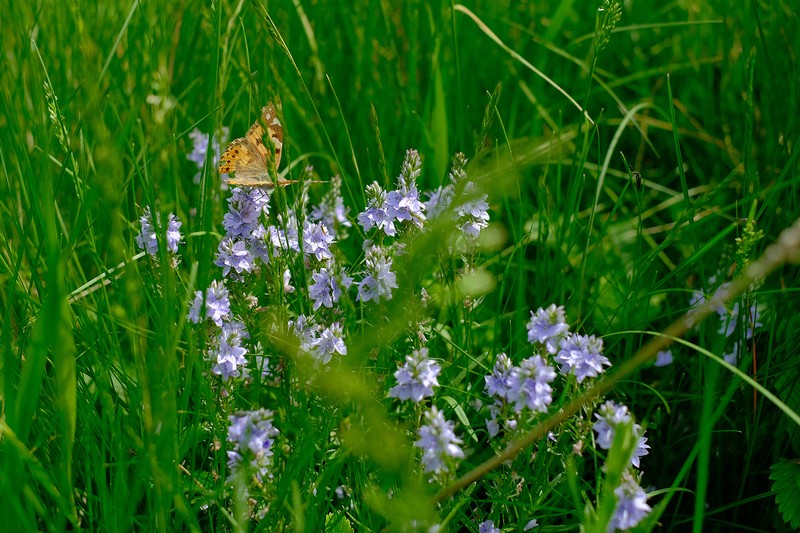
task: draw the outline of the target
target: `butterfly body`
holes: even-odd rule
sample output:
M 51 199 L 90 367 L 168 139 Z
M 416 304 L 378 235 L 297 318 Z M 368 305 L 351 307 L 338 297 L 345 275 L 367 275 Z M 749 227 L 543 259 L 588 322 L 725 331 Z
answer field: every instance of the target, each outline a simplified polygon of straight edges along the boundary
M 281 123 L 278 117 L 276 107 L 272 102 L 262 108 L 260 119 L 253 124 L 244 136 L 232 141 L 220 158 L 219 173 L 224 174 L 235 173 L 235 177 L 226 178 L 227 184 L 272 189 L 277 185 L 284 186 L 294 181 L 280 179 L 274 180 L 270 173 L 277 169 L 280 163 L 283 143 L 283 132 Z M 268 147 L 264 143 L 265 136 L 272 143 L 272 147 Z M 270 164 L 274 156 L 274 167 Z

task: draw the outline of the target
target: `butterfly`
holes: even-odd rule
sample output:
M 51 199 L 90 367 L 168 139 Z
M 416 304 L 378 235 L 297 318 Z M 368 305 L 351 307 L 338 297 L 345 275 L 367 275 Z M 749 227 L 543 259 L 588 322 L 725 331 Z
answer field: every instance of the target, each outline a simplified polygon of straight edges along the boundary
M 275 188 L 276 182 L 269 173 L 271 168 L 277 169 L 280 163 L 283 144 L 283 131 L 281 123 L 278 117 L 276 106 L 271 102 L 262 108 L 261 117 L 250 127 L 245 136 L 232 141 L 220 158 L 219 173 L 224 174 L 235 173 L 235 177 L 227 177 L 226 182 L 233 185 L 262 188 L 271 190 Z M 276 185 L 285 186 L 296 181 L 282 179 L 278 176 Z M 273 145 L 273 149 L 268 148 L 263 141 L 265 135 Z M 271 167 L 271 161 L 274 156 L 275 166 Z

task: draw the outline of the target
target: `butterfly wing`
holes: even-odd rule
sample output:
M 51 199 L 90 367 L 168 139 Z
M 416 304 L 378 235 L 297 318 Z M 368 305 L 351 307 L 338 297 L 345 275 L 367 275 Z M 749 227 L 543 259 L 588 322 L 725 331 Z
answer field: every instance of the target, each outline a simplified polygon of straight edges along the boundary
M 220 158 L 219 173 L 224 174 L 235 173 L 235 177 L 226 179 L 228 184 L 267 188 L 274 188 L 274 183 L 270 175 L 270 167 L 269 162 L 274 156 L 276 170 L 280 162 L 283 137 L 282 127 L 274 104 L 270 103 L 262 109 L 262 117 L 252 125 L 244 137 L 233 140 Z M 267 138 L 271 140 L 273 146 L 272 150 L 264 145 L 265 132 Z M 280 180 L 279 184 L 284 185 L 284 180 Z M 261 125 L 262 120 L 267 129 Z

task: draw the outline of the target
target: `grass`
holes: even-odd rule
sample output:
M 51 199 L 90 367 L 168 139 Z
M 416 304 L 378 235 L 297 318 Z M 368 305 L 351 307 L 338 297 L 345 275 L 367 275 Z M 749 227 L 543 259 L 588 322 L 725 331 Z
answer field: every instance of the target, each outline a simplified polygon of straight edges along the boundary
M 532 352 L 524 329 L 532 310 L 554 303 L 565 305 L 572 331 L 602 336 L 613 370 L 632 360 L 644 345 L 688 311 L 693 290 L 711 291 L 738 276 L 800 216 L 798 185 L 798 16 L 788 0 L 712 5 L 700 2 L 626 4 L 615 23 L 611 1 L 604 4 L 484 2 L 270 2 L 46 4 L 5 0 L 0 67 L 0 280 L 2 284 L 0 507 L 9 531 L 84 529 L 117 531 L 376 530 L 436 522 L 453 531 L 474 531 L 487 518 L 506 531 L 519 531 L 534 517 L 541 531 L 603 530 L 630 444 L 621 437 L 609 453 L 595 448 L 590 424 L 599 403 L 579 400 L 576 414 L 553 428 L 555 439 L 527 443 L 509 465 L 479 470 L 509 442 L 487 437 L 484 381 L 500 351 L 518 362 Z M 417 149 L 424 160 L 419 190 L 430 191 L 445 182 L 453 153 L 462 151 L 472 162 L 468 172 L 489 195 L 491 222 L 474 254 L 450 254 L 443 245 L 453 230 L 442 224 L 404 236 L 408 255 L 395 258 L 399 289 L 388 303 L 361 305 L 352 293 L 339 314 L 321 314 L 345 323 L 348 355 L 321 375 L 311 371 L 276 326 L 312 309 L 306 294 L 312 271 L 300 256 L 289 254 L 233 292 L 259 295 L 259 311 L 237 306 L 279 377 L 222 392 L 205 356 L 214 331 L 186 320 L 193 294 L 221 276 L 214 262 L 229 194 L 209 159 L 195 184 L 189 131 L 244 133 L 268 99 L 282 101 L 285 142 L 281 171 L 294 180 L 311 164 L 318 180 L 340 175 L 352 220 L 367 202 L 364 188 L 374 180 L 391 189 L 408 147 Z M 734 302 L 761 305 L 763 327 L 749 340 L 740 326 L 726 339 L 715 313 L 672 347 L 676 362 L 662 369 L 645 363 L 613 385 L 607 396 L 627 405 L 646 430 L 651 451 L 641 462 L 653 512 L 639 529 L 790 530 L 800 524 L 792 499 L 797 493 L 798 329 L 797 266 L 781 265 Z M 456 475 L 479 471 L 481 480 L 463 487 L 426 481 L 413 442 L 423 409 L 386 398 L 399 363 L 421 342 L 408 321 L 423 323 L 431 355 L 443 366 L 433 403 L 455 424 L 466 454 Z M 268 509 L 261 520 L 251 519 L 241 486 L 225 484 L 228 413 L 261 407 L 273 409 L 278 430 L 271 482 L 250 494 Z M 183 238 L 176 269 L 162 240 L 156 260 L 140 252 L 134 241 L 144 206 L 181 219 Z M 355 223 L 335 252 L 354 278 L 364 266 L 363 228 Z M 551 416 L 587 390 L 572 380 L 557 386 Z M 296 206 L 300 186 L 272 196 L 270 220 Z M 735 368 L 720 362 L 736 337 L 744 349 Z M 281 295 L 282 268 L 291 269 L 297 293 Z M 330 186 L 311 185 L 310 203 L 318 202 Z M 427 309 L 418 304 L 421 286 L 432 295 Z M 628 170 L 642 173 L 642 188 L 634 187 Z M 549 420 L 542 414 L 525 431 Z

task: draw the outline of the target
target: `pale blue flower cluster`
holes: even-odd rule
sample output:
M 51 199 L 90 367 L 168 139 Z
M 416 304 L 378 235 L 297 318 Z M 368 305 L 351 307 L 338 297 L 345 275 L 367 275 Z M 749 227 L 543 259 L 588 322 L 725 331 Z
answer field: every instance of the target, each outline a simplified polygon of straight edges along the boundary
M 228 201 L 228 211 L 223 218 L 223 226 L 226 231 L 226 235 L 219 243 L 215 264 L 223 269 L 223 276 L 228 277 L 232 270 L 236 275 L 236 279 L 241 279 L 242 274 L 252 272 L 256 267 L 256 260 L 260 259 L 266 264 L 270 261 L 265 245 L 265 236 L 267 231 L 261 222 L 262 214 L 266 215 L 269 211 L 269 195 L 259 189 L 248 189 L 235 187 Z
M 502 533 L 501 529 L 497 528 L 492 520 L 486 520 L 480 524 L 478 529 L 479 533 Z
M 149 207 L 146 206 L 140 219 L 141 231 L 135 238 L 138 247 L 154 257 L 158 250 L 158 243 L 156 231 L 153 222 L 151 211 Z M 179 244 L 182 238 L 180 230 L 182 223 L 174 214 L 170 213 L 168 217 L 165 239 L 167 250 L 173 253 L 177 253 Z M 155 223 L 160 226 L 160 213 L 157 213 Z
M 625 472 L 623 475 L 623 482 L 615 489 L 614 493 L 617 499 L 617 505 L 608 527 L 609 533 L 618 530 L 628 530 L 634 527 L 638 524 L 650 513 L 652 509 L 647 503 L 647 495 L 631 473 Z
M 596 377 L 604 371 L 604 366 L 611 366 L 610 361 L 602 354 L 603 346 L 603 340 L 594 336 L 585 336 L 573 333 L 568 336 L 560 343 L 558 352 L 554 360 L 561 365 L 560 371 L 564 374 L 574 374 L 579 384 L 586 379 Z
M 221 327 L 224 321 L 229 319 L 231 311 L 230 307 L 229 292 L 223 283 L 213 280 L 206 291 L 205 303 L 206 317 L 211 319 L 216 325 Z M 190 321 L 196 324 L 201 321 L 201 315 L 202 308 L 204 301 L 202 291 L 195 291 L 195 297 L 189 311 L 188 317 Z
M 199 183 L 201 175 L 200 171 L 203 167 L 207 158 L 209 141 L 210 134 L 205 133 L 196 128 L 189 133 L 189 137 L 193 144 L 191 152 L 186 157 L 197 166 L 198 171 L 194 177 L 194 183 Z M 218 165 L 221 152 L 220 137 L 224 138 L 228 138 L 229 134 L 229 127 L 221 127 L 221 136 L 214 136 L 212 143 L 212 149 L 211 166 L 215 167 Z
M 398 287 L 396 280 L 396 274 L 391 270 L 393 259 L 388 256 L 387 249 L 374 245 L 366 249 L 365 267 L 364 278 L 356 284 L 358 288 L 357 301 L 368 302 L 372 300 L 378 303 L 382 300 L 390 300 L 392 297 L 392 290 Z
M 748 306 L 743 306 L 740 301 L 735 301 L 729 309 L 722 302 L 726 297 L 730 283 L 722 283 L 715 291 L 710 300 L 714 306 L 720 321 L 718 333 L 732 339 L 733 343 L 730 351 L 723 354 L 724 360 L 730 364 L 734 365 L 738 363 L 742 340 L 740 336 L 734 336 L 740 323 L 743 324 L 744 339 L 750 340 L 757 329 L 763 328 L 761 309 L 755 302 Z M 691 317 L 697 308 L 709 301 L 703 291 L 693 291 L 689 301 L 690 309 L 686 316 Z M 708 280 L 711 285 L 716 282 L 716 276 Z M 742 314 L 743 307 L 747 307 L 746 311 Z
M 397 179 L 397 189 L 387 192 L 375 181 L 366 188 L 368 202 L 365 210 L 358 215 L 357 220 L 367 233 L 373 228 L 381 230 L 388 236 L 395 236 L 397 232 L 395 222 L 408 222 L 420 228 L 426 219 L 424 211 L 425 207 L 419 199 L 419 192 L 416 185 L 416 180 L 421 173 L 421 160 L 417 150 L 409 149 L 402 165 L 400 174 Z
M 311 356 L 320 363 L 327 365 L 335 354 L 342 355 L 347 355 L 347 348 L 344 342 L 344 333 L 341 323 L 337 322 L 327 327 L 317 324 L 314 318 L 301 315 L 295 320 L 289 321 L 289 326 L 300 342 L 300 349 Z
M 275 438 L 280 434 L 273 424 L 273 412 L 266 409 L 257 409 L 259 410 L 240 412 L 229 416 L 230 424 L 228 429 L 227 440 L 232 445 L 228 451 L 228 466 L 230 470 L 229 480 L 244 470 L 245 475 L 254 476 L 261 482 L 272 477 L 269 468 L 273 454 L 272 447 Z
M 479 191 L 475 183 L 467 180 L 466 166 L 467 160 L 463 153 L 455 153 L 449 178 L 448 184 L 428 193 L 429 200 L 424 203 L 424 207 L 430 218 L 434 218 L 451 207 L 456 225 L 467 238 L 472 241 L 477 239 L 481 231 L 487 227 L 490 219 L 488 212 L 488 195 Z M 457 193 L 462 200 L 456 205 L 451 205 Z
M 535 312 L 531 311 L 531 318 L 526 327 L 528 331 L 528 341 L 531 343 L 537 343 L 543 346 L 549 354 L 554 355 L 558 352 L 560 344 L 569 334 L 569 326 L 566 322 L 566 318 L 564 306 L 558 306 L 552 304 L 545 309 L 540 308 Z
M 322 267 L 311 275 L 313 282 L 309 287 L 309 296 L 313 302 L 313 310 L 316 311 L 322 306 L 329 308 L 333 308 L 334 304 L 337 304 L 342 296 L 342 290 L 347 290 L 352 285 L 353 279 L 347 275 L 343 267 L 337 275 L 332 268 L 326 267 Z
M 433 396 L 435 387 L 439 386 L 437 378 L 442 368 L 433 360 L 428 357 L 428 347 L 423 347 L 418 350 L 413 350 L 412 354 L 406 356 L 404 365 L 397 370 L 394 374 L 398 384 L 390 389 L 389 396 L 403 400 L 411 400 L 417 404 L 424 398 Z
M 526 409 L 533 413 L 546 412 L 552 401 L 552 388 L 550 384 L 556 377 L 555 369 L 548 365 L 541 356 L 535 355 L 524 360 L 518 366 L 514 366 L 506 354 L 502 353 L 498 355 L 491 375 L 485 377 L 485 391 L 495 401 L 489 408 L 491 418 L 487 422 L 487 429 L 491 437 L 498 435 L 501 421 L 505 429 L 513 431 L 518 425 L 518 416 Z
M 644 431 L 640 425 L 633 422 L 632 416 L 626 406 L 617 404 L 610 400 L 602 404 L 595 416 L 597 420 L 592 427 L 597 434 L 596 441 L 598 446 L 602 449 L 607 450 L 611 448 L 616 428 L 622 423 L 633 423 L 633 429 L 636 433 L 637 439 L 637 445 L 631 458 L 631 463 L 635 468 L 640 468 L 640 458 L 648 453 L 650 446 L 646 444 L 648 439 L 644 435 Z
M 249 339 L 249 335 L 244 324 L 238 321 L 223 322 L 216 345 L 212 345 L 208 351 L 208 359 L 213 362 L 212 373 L 220 376 L 225 380 L 242 376 L 242 369 L 246 368 L 247 362 L 246 355 L 248 350 L 242 346 L 243 339 Z
M 464 442 L 455 435 L 453 423 L 445 419 L 443 414 L 434 406 L 424 414 L 425 424 L 421 426 L 418 432 L 419 438 L 413 445 L 422 450 L 422 464 L 425 473 L 431 473 L 436 478 L 444 477 L 453 472 L 455 467 L 455 460 L 464 458 L 464 453 L 459 445 Z

